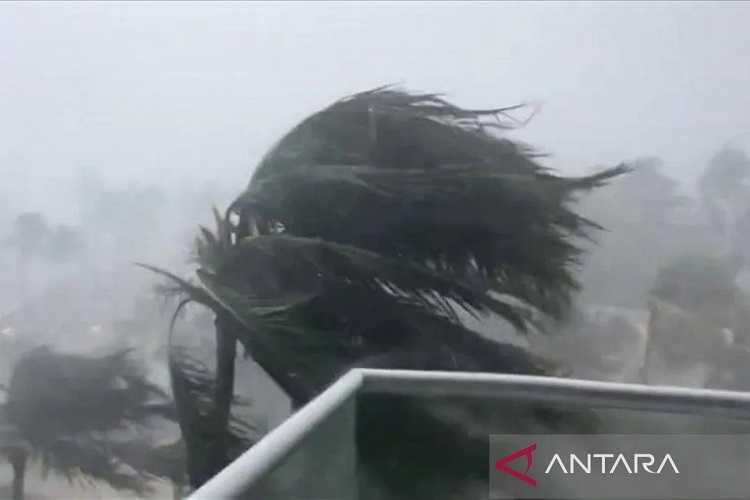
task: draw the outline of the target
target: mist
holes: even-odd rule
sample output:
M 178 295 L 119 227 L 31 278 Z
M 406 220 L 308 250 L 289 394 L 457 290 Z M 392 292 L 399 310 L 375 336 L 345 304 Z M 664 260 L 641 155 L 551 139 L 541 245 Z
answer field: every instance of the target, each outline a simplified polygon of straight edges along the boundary
M 0 9 L 0 66 L 4 78 L 0 92 L 2 148 L 0 157 L 13 203 L 20 211 L 38 203 L 61 212 L 71 194 L 48 187 L 88 167 L 117 182 L 152 182 L 162 185 L 218 179 L 229 185 L 242 185 L 264 151 L 299 119 L 344 94 L 400 81 L 412 88 L 443 92 L 468 106 L 507 105 L 530 101 L 543 103 L 540 114 L 521 132 L 522 138 L 550 153 L 550 166 L 576 172 L 595 164 L 610 164 L 645 154 L 663 157 L 674 175 L 690 179 L 718 146 L 749 129 L 746 108 L 750 69 L 743 63 L 749 36 L 743 26 L 749 7 L 744 3 L 566 4 L 429 4 L 385 5 L 361 3 L 274 4 L 229 2 L 208 4 L 70 3 L 6 3 Z
M 200 226 L 213 223 L 212 205 L 222 212 L 244 190 L 263 155 L 298 121 L 346 95 L 393 83 L 416 91 L 439 92 L 468 109 L 528 104 L 535 114 L 528 123 L 506 134 L 544 153 L 543 164 L 564 175 L 583 175 L 595 168 L 628 163 L 636 170 L 577 202 L 582 214 L 601 226 L 577 266 L 581 288 L 574 301 L 575 312 L 552 338 L 523 340 L 522 344 L 565 363 L 575 376 L 630 382 L 640 381 L 648 327 L 649 299 L 661 269 L 688 253 L 713 253 L 726 246 L 747 248 L 747 240 L 731 240 L 712 225 L 698 181 L 721 150 L 750 151 L 749 4 L 740 2 L 590 3 L 353 3 L 5 2 L 0 5 L 0 267 L 0 383 L 6 384 L 16 360 L 32 348 L 44 345 L 71 353 L 98 354 L 131 347 L 147 368 L 151 379 L 168 390 L 166 359 L 167 331 L 176 302 L 153 288 L 158 279 L 135 263 L 146 263 L 188 274 L 193 264 L 192 244 Z M 237 391 L 251 400 L 248 414 L 262 432 L 275 426 L 290 413 L 290 401 L 251 360 L 240 359 Z M 212 317 L 207 311 L 191 306 L 177 323 L 176 341 L 200 353 L 211 353 Z M 701 386 L 707 375 L 660 368 L 669 383 Z M 488 337 L 508 339 L 506 323 L 476 326 Z M 741 285 L 747 291 L 747 271 L 740 271 Z

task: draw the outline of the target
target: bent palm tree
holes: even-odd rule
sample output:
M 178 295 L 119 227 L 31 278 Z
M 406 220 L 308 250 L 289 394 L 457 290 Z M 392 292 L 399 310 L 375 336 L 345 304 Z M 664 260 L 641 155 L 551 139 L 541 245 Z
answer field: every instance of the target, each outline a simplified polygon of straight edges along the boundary
M 225 216 L 217 215 L 217 232 L 202 228 L 197 244 L 199 285 L 160 270 L 190 299 L 210 307 L 216 313 L 217 381 L 215 425 L 225 426 L 229 409 L 236 344 L 238 340 L 298 406 L 307 402 L 350 367 L 365 367 L 529 373 L 548 373 L 552 366 L 519 347 L 489 339 L 466 326 L 465 314 L 486 321 L 510 322 L 519 332 L 542 328 L 547 318 L 563 316 L 577 283 L 572 272 L 580 253 L 575 241 L 597 226 L 568 209 L 576 193 L 596 187 L 627 169 L 622 166 L 582 178 L 561 178 L 540 165 L 532 149 L 495 134 L 514 125 L 510 114 L 515 108 L 466 111 L 433 94 L 416 95 L 384 87 L 344 98 L 295 126 L 261 161 L 247 189 L 230 206 Z M 441 432 L 442 445 L 453 441 L 460 450 L 467 436 L 439 419 L 429 407 L 408 402 L 403 406 L 420 432 Z M 388 469 L 388 440 L 362 461 L 403 488 L 420 481 Z M 394 425 L 394 437 L 409 430 L 375 411 L 380 426 Z M 484 438 L 471 446 L 472 457 L 485 461 Z M 208 472 L 216 473 L 228 460 L 216 461 Z M 226 457 L 226 452 L 217 449 L 213 456 Z M 192 478 L 197 486 L 205 476 Z
M 27 451 L 40 460 L 45 469 L 61 474 L 69 479 L 100 480 L 115 488 L 143 494 L 149 490 L 148 480 L 160 475 L 157 468 L 142 466 L 135 458 L 127 441 L 138 437 L 160 419 L 174 420 L 173 404 L 160 389 L 147 381 L 138 368 L 128 358 L 126 351 L 99 358 L 93 358 L 57 353 L 43 346 L 30 352 L 18 361 L 14 368 L 3 413 L 3 423 L 18 439 L 7 451 L 15 469 L 14 498 L 23 498 L 23 477 Z M 148 439 L 139 439 L 141 453 L 148 455 L 153 449 Z
M 686 254 L 676 259 L 660 271 L 650 295 L 649 306 L 650 314 L 649 343 L 644 364 L 644 377 L 651 371 L 658 372 L 660 363 L 670 368 L 694 371 L 701 368 L 706 372 L 698 383 L 709 384 L 723 388 L 745 389 L 745 369 L 750 352 L 747 347 L 750 336 L 750 300 L 745 292 L 735 282 L 737 268 L 734 261 L 725 257 L 696 254 Z M 688 377 L 677 370 L 676 375 L 683 379 Z
M 723 387 L 746 388 L 742 384 L 750 340 L 750 301 L 737 280 L 748 261 L 747 233 L 750 228 L 750 191 L 745 183 L 750 174 L 750 158 L 741 150 L 725 148 L 716 153 L 699 179 L 698 185 L 704 212 L 716 237 L 710 253 L 703 254 L 692 252 L 680 255 L 661 269 L 656 277 L 649 306 L 651 318 L 648 355 L 644 361 L 644 375 L 648 372 L 651 365 L 667 364 L 671 361 L 676 367 L 693 368 L 697 365 L 708 365 L 707 372 L 724 373 L 722 377 L 704 375 L 700 383 L 718 383 Z

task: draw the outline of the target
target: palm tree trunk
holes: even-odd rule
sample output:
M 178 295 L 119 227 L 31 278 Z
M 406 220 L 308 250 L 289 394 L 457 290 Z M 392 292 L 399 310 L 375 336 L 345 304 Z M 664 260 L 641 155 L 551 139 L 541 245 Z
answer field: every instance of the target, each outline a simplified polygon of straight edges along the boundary
M 649 385 L 649 373 L 651 358 L 653 352 L 653 337 L 655 330 L 655 324 L 658 306 L 650 300 L 648 306 L 649 314 L 647 328 L 642 365 L 640 369 L 638 382 L 642 384 Z
M 216 371 L 217 379 L 215 397 L 218 424 L 225 428 L 228 424 L 234 392 L 235 368 L 235 364 L 237 340 L 233 330 L 231 322 L 225 318 L 219 317 L 216 321 L 216 351 L 217 367 Z
M 216 429 L 219 437 L 215 456 L 223 463 L 217 465 L 223 468 L 229 461 L 228 436 L 226 429 L 228 428 L 234 394 L 235 370 L 235 362 L 237 347 L 237 338 L 234 331 L 235 325 L 231 319 L 223 316 L 218 316 L 216 320 L 216 382 L 214 400 Z
M 187 468 L 190 487 L 197 489 L 228 465 L 230 460 L 230 436 L 228 430 L 234 393 L 235 363 L 237 346 L 236 327 L 232 318 L 218 314 L 215 320 L 215 336 L 216 340 L 215 351 L 216 361 L 214 385 L 212 397 L 212 408 L 208 420 L 200 415 L 192 404 L 182 409 L 178 408 L 181 429 L 187 452 Z M 181 395 L 189 398 L 189 395 Z
M 10 452 L 8 457 L 13 469 L 14 477 L 13 475 L 12 494 L 13 500 L 23 500 L 24 496 L 24 489 L 25 473 L 27 458 L 27 454 L 25 450 L 18 449 Z
M 30 288 L 30 271 L 31 267 L 30 262 L 30 258 L 27 254 L 19 253 L 17 260 L 17 275 L 19 280 L 18 285 L 18 295 L 20 298 L 19 303 L 24 304 L 30 294 L 29 292 Z

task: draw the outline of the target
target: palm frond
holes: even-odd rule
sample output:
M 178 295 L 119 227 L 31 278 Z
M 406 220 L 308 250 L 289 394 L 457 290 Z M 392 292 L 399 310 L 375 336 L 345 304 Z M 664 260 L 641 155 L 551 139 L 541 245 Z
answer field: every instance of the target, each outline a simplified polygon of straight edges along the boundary
M 212 207 L 215 224 L 215 230 L 213 231 L 203 226 L 199 226 L 200 235 L 196 237 L 194 246 L 195 260 L 203 269 L 214 270 L 220 265 L 223 255 L 232 246 L 232 226 L 228 219 L 223 216 L 216 207 Z
M 160 388 L 147 380 L 139 367 L 129 359 L 129 350 L 97 358 L 58 353 L 45 346 L 29 352 L 15 364 L 8 391 L 7 418 L 31 446 L 34 456 L 40 459 L 46 468 L 71 479 L 102 480 L 114 487 L 144 493 L 148 488 L 149 472 L 140 470 L 125 462 L 113 451 L 120 436 L 134 430 L 149 428 L 154 419 L 175 419 L 167 397 Z
M 532 153 L 531 149 L 512 141 L 491 136 L 489 130 L 513 128 L 519 124 L 509 113 L 520 106 L 481 110 L 463 109 L 448 102 L 436 94 L 413 94 L 393 88 L 380 88 L 347 97 L 305 120 L 284 137 L 265 157 L 254 174 L 254 180 L 281 173 L 288 167 L 304 164 L 386 165 L 399 168 L 416 168 L 431 167 L 443 164 L 496 164 L 501 157 L 507 157 L 504 166 L 509 171 L 545 170 L 528 159 L 527 153 Z
M 242 452 L 253 444 L 253 427 L 232 414 L 228 427 L 218 426 L 215 421 L 217 418 L 214 397 L 215 391 L 215 377 L 206 365 L 191 355 L 183 348 L 172 346 L 169 358 L 169 365 L 172 388 L 178 412 L 179 422 L 186 449 L 187 466 L 190 478 L 196 484 L 200 484 L 209 478 Z M 229 442 L 229 456 L 223 455 L 226 450 L 221 446 L 222 442 Z
M 184 297 L 192 301 L 206 306 L 213 310 L 217 310 L 221 307 L 214 297 L 204 288 L 161 268 L 143 263 L 135 263 L 135 265 L 150 271 L 166 279 L 169 284 L 161 287 L 162 291 L 170 295 L 176 295 Z
M 337 289 L 345 289 L 346 293 L 370 296 L 383 294 L 397 303 L 412 304 L 457 321 L 456 309 L 461 308 L 474 315 L 494 313 L 509 319 L 520 329 L 525 329 L 528 309 L 520 306 L 516 309 L 492 295 L 483 287 L 476 287 L 473 283 L 462 281 L 462 276 L 441 273 L 424 266 L 391 258 L 353 246 L 315 239 L 283 235 L 251 237 L 242 241 L 227 254 L 215 278 L 254 301 L 253 307 L 276 307 L 305 302 L 324 293 L 329 293 Z M 209 272 L 199 271 L 199 276 L 205 284 Z
M 184 482 L 187 474 L 185 445 L 182 439 L 164 444 L 155 444 L 145 439 L 119 442 L 109 448 L 115 456 L 124 463 L 136 470 L 143 471 L 150 476 L 168 479 L 176 483 Z
M 195 405 L 191 408 L 192 412 L 204 416 L 209 415 L 212 411 L 213 400 L 211 395 L 214 389 L 215 380 L 211 370 L 202 362 L 193 356 L 185 349 L 178 346 L 174 346 L 170 355 L 170 373 L 176 377 L 172 388 L 181 394 L 190 394 L 190 399 Z M 230 431 L 238 445 L 245 446 L 251 442 L 249 437 L 255 430 L 254 426 L 233 415 L 230 421 Z M 239 405 L 247 405 L 247 402 L 235 396 L 234 402 Z
M 559 315 L 569 303 L 570 294 L 578 286 L 573 274 L 581 253 L 574 239 L 586 236 L 597 225 L 571 211 L 566 205 L 577 190 L 591 189 L 628 169 L 622 166 L 584 178 L 566 180 L 548 175 L 509 174 L 490 167 L 456 166 L 430 170 L 384 169 L 372 166 L 316 165 L 288 168 L 285 173 L 269 176 L 257 181 L 234 204 L 235 209 L 249 211 L 260 216 L 267 226 L 280 222 L 288 234 L 359 247 L 393 258 L 404 259 L 420 265 L 427 264 L 446 275 L 467 281 L 479 281 L 488 289 L 501 293 L 510 293 L 552 315 Z
M 40 461 L 45 472 L 52 472 L 64 476 L 71 482 L 77 482 L 93 485 L 94 480 L 102 481 L 116 489 L 131 491 L 143 497 L 151 492 L 152 488 L 149 483 L 153 476 L 144 470 L 133 469 L 131 464 L 121 460 L 119 456 L 115 453 L 113 444 L 103 440 L 97 439 L 89 435 L 79 435 L 71 437 L 61 437 L 42 446 L 34 446 L 32 454 L 32 458 Z
M 579 178 L 557 176 L 539 162 L 540 154 L 528 146 L 498 134 L 523 122 L 515 117 L 523 105 L 480 110 L 457 107 L 438 94 L 415 94 L 387 86 L 346 97 L 303 121 L 277 143 L 262 160 L 245 192 L 230 205 L 224 217 L 215 209 L 216 231 L 202 228 L 195 243 L 201 286 L 150 266 L 145 266 L 176 284 L 175 289 L 212 309 L 223 327 L 216 337 L 232 343 L 230 355 L 216 354 L 225 365 L 234 354 L 235 337 L 297 404 L 308 401 L 352 366 L 423 369 L 529 373 L 554 373 L 559 368 L 516 346 L 489 340 L 466 326 L 461 315 L 467 313 L 486 321 L 509 322 L 519 331 L 544 328 L 550 318 L 561 318 L 577 285 L 574 272 L 582 253 L 580 242 L 600 227 L 570 208 L 579 195 L 629 171 L 624 165 Z M 216 398 L 209 373 L 188 357 L 175 354 L 169 361 L 193 484 L 200 484 L 226 462 L 226 450 L 211 444 L 224 441 L 226 429 L 213 417 Z M 423 413 L 420 417 L 451 434 L 457 430 Z M 474 441 L 470 455 L 484 448 Z M 442 446 L 453 438 L 435 441 Z
M 13 370 L 8 397 L 8 410 L 14 423 L 34 440 L 74 434 L 80 432 L 116 430 L 127 424 L 145 424 L 149 418 L 165 416 L 162 405 L 154 404 L 165 400 L 166 396 L 159 387 L 147 381 L 140 371 L 128 358 L 128 351 L 122 351 L 105 357 L 95 358 L 57 353 L 46 347 L 41 347 L 30 352 L 19 360 Z
M 478 281 L 499 293 L 510 293 L 557 318 L 565 311 L 578 284 L 574 276 L 582 252 L 576 241 L 599 227 L 570 209 L 577 193 L 588 191 L 629 170 L 623 165 L 580 178 L 558 177 L 537 162 L 538 155 L 527 146 L 493 134 L 485 120 L 501 121 L 513 107 L 470 111 L 451 104 L 436 94 L 412 94 L 388 86 L 349 96 L 305 120 L 280 141 L 261 162 L 247 190 L 229 208 L 242 219 L 256 221 L 262 234 L 274 234 L 279 226 L 285 233 L 359 247 L 390 257 L 409 260 L 470 281 Z M 238 239 L 248 234 L 241 225 Z
M 501 321 L 505 318 L 515 318 L 518 328 L 525 328 L 532 311 L 521 304 L 513 304 L 424 268 L 382 257 L 369 251 L 323 241 L 285 236 L 261 236 L 242 241 L 224 263 L 218 275 L 199 271 L 200 279 L 222 305 L 243 327 L 238 329 L 238 338 L 257 361 L 274 377 L 293 399 L 304 401 L 352 366 L 387 361 L 392 368 L 549 373 L 549 367 L 520 348 L 488 340 L 463 325 L 456 312 L 460 308 Z

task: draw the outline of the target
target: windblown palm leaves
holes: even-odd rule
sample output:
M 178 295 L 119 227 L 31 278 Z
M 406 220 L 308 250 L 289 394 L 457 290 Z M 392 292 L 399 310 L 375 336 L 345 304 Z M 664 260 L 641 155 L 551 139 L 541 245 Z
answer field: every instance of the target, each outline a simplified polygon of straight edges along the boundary
M 596 225 L 578 216 L 567 206 L 576 193 L 596 186 L 625 170 L 623 166 L 581 179 L 555 177 L 539 164 L 531 149 L 491 133 L 512 126 L 505 109 L 478 111 L 460 109 L 436 95 L 414 95 L 386 88 L 351 96 L 308 118 L 280 141 L 259 166 L 248 189 L 230 206 L 229 215 L 240 222 L 228 229 L 222 224 L 224 259 L 199 273 L 202 283 L 245 328 L 241 338 L 262 366 L 300 366 L 306 362 L 328 372 L 317 378 L 307 369 L 299 384 L 310 384 L 318 390 L 346 367 L 369 358 L 400 357 L 399 367 L 486 370 L 514 370 L 506 363 L 479 362 L 475 353 L 494 349 L 477 349 L 478 336 L 464 328 L 456 313 L 460 308 L 479 315 L 497 315 L 524 331 L 538 312 L 554 316 L 562 314 L 576 285 L 573 266 L 580 255 L 574 241 Z M 319 363 L 314 353 L 326 353 L 338 362 Z M 286 380 L 282 385 L 294 395 L 297 383 Z
M 433 94 L 415 95 L 388 87 L 352 95 L 307 118 L 289 133 L 264 157 L 248 187 L 218 220 L 216 234 L 202 227 L 197 246 L 199 285 L 162 271 L 188 298 L 213 308 L 217 316 L 217 344 L 238 340 L 298 405 L 306 402 L 352 366 L 497 372 L 550 373 L 551 366 L 519 347 L 489 340 L 466 326 L 466 314 L 488 321 L 508 321 L 520 332 L 543 325 L 546 319 L 562 316 L 577 285 L 573 272 L 581 253 L 575 239 L 585 237 L 597 225 L 577 215 L 569 206 L 577 194 L 595 187 L 628 170 L 621 166 L 584 178 L 562 178 L 543 168 L 530 148 L 496 134 L 515 125 L 511 108 L 466 111 Z
M 228 424 L 218 420 L 219 416 L 215 406 L 216 380 L 207 366 L 192 356 L 185 349 L 175 348 L 169 358 L 172 388 L 178 413 L 178 419 L 183 438 L 186 464 L 185 469 L 194 485 L 200 485 L 218 472 L 228 459 L 232 460 L 252 445 L 250 437 L 254 431 L 250 426 L 230 414 Z M 159 449 L 156 454 L 164 455 L 167 450 Z
M 147 381 L 125 351 L 99 358 L 93 358 L 57 353 L 43 346 L 32 351 L 20 359 L 14 368 L 4 412 L 7 424 L 14 427 L 31 448 L 32 456 L 40 459 L 45 469 L 64 475 L 70 480 L 101 480 L 118 489 L 129 490 L 142 494 L 148 491 L 148 481 L 156 475 L 130 459 L 126 443 L 161 421 L 174 419 L 173 405 L 161 390 Z
M 476 286 L 522 299 L 550 314 L 561 313 L 575 284 L 570 265 L 575 263 L 580 253 L 570 238 L 584 235 L 595 225 L 577 215 L 566 206 L 576 193 L 596 186 L 624 170 L 624 166 L 581 179 L 565 179 L 553 175 L 540 165 L 531 149 L 491 133 L 512 125 L 503 120 L 506 110 L 469 111 L 457 108 L 435 95 L 412 95 L 386 88 L 351 96 L 308 118 L 291 132 L 262 160 L 249 187 L 229 209 L 242 223 L 233 230 L 239 238 L 250 235 L 252 225 L 262 234 L 283 233 L 359 247 L 382 255 L 432 267 L 449 277 L 472 281 Z

